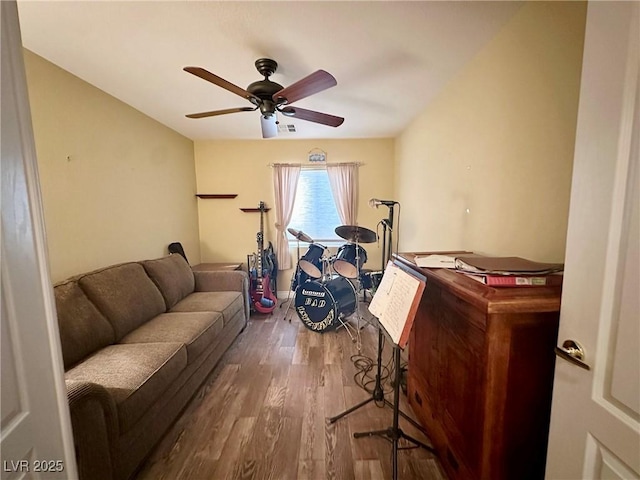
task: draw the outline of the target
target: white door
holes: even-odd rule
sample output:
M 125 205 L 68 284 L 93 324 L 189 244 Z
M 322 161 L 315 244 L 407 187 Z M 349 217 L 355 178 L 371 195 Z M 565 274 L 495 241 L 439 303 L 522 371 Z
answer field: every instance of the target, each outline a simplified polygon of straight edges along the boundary
M 1 161 L 0 165 L 2 214 L 0 245 L 1 297 L 1 333 L 1 370 L 0 479 L 34 478 L 64 479 L 77 477 L 63 372 L 54 302 L 49 278 L 43 221 L 29 106 L 27 95 L 16 2 L 1 0 L 0 4 L 1 58 Z
M 640 167 L 639 163 L 640 99 L 638 71 L 640 62 L 639 2 L 589 2 L 588 9 L 574 163 L 559 338 L 559 346 L 569 339 L 584 348 L 584 362 L 590 371 L 557 357 L 547 466 L 546 479 L 636 479 L 640 478 L 640 221 Z

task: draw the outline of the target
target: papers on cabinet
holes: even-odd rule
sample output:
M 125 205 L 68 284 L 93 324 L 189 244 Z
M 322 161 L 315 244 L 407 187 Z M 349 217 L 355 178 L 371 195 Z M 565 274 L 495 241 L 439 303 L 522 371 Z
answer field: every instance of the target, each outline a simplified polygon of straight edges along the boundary
M 451 256 L 447 255 L 435 254 L 430 255 L 416 255 L 414 260 L 417 266 L 424 268 L 455 268 L 455 263 L 456 257 Z

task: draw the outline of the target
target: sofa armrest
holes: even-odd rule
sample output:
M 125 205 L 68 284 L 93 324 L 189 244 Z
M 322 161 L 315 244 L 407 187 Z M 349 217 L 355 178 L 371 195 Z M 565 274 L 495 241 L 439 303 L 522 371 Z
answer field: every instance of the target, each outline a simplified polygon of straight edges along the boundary
M 66 384 L 76 455 L 79 477 L 83 479 L 112 480 L 114 472 L 111 452 L 117 441 L 118 431 L 117 410 L 114 400 L 105 388 L 100 385 L 88 382 L 67 380 Z
M 237 291 L 243 294 L 245 309 L 245 317 L 248 321 L 250 314 L 249 277 L 246 272 L 238 270 L 233 271 L 217 270 L 209 270 L 205 271 L 194 271 L 195 287 L 195 292 L 220 291 Z
M 217 270 L 208 270 L 206 271 L 194 271 L 195 287 L 195 292 L 218 291 L 237 291 L 242 292 L 248 289 L 248 273 L 238 270 L 231 271 Z

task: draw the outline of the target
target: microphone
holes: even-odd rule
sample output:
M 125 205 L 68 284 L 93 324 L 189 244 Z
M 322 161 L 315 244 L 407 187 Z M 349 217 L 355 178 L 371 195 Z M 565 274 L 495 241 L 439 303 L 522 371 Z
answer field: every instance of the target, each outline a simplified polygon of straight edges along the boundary
M 378 208 L 378 206 L 383 205 L 390 207 L 391 207 L 399 202 L 391 200 L 382 200 L 374 198 L 373 198 L 368 201 L 370 208 Z

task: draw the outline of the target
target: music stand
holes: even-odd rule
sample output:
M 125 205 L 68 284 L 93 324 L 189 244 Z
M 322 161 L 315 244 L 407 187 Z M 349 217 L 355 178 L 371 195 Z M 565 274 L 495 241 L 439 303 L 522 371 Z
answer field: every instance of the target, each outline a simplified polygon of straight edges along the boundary
M 399 396 L 400 384 L 400 353 L 401 349 L 397 344 L 393 344 L 393 352 L 395 372 L 394 387 L 393 418 L 392 426 L 386 429 L 363 432 L 356 432 L 353 434 L 354 438 L 360 438 L 368 436 L 381 436 L 392 442 L 392 457 L 393 479 L 397 480 L 398 460 L 398 449 L 421 447 L 435 454 L 435 450 L 431 447 L 403 432 L 399 425 L 399 415 L 403 413 L 399 410 L 400 394 Z M 399 447 L 399 441 L 401 437 L 413 443 L 416 447 Z
M 384 338 L 378 320 L 378 339 L 377 362 L 377 369 L 375 379 L 375 384 L 371 397 L 335 416 L 329 419 L 332 423 L 373 401 L 380 403 L 382 402 L 393 409 L 393 404 L 384 398 L 384 391 L 381 384 L 382 368 L 382 358 Z M 382 271 L 384 272 L 388 263 L 391 259 L 393 222 L 394 216 L 393 205 L 386 205 L 389 209 L 388 218 L 382 221 L 383 228 L 382 263 Z M 419 429 L 423 430 L 422 427 L 401 411 L 401 415 Z M 341 233 L 336 229 L 336 233 L 342 237 Z
M 393 414 L 393 425 L 387 429 L 353 433 L 355 439 L 367 436 L 381 436 L 392 442 L 393 450 L 393 480 L 397 479 L 397 457 L 399 446 L 399 440 L 403 438 L 414 444 L 415 447 L 421 447 L 431 452 L 436 452 L 433 448 L 404 433 L 399 426 L 399 416 L 401 415 L 424 433 L 424 429 L 399 410 L 400 394 L 400 350 L 406 346 L 416 312 L 425 287 L 426 278 L 418 273 L 411 270 L 399 263 L 389 262 L 386 266 L 385 273 L 368 309 L 379 319 L 379 348 L 378 365 L 380 365 L 381 346 L 383 330 L 393 344 L 393 352 L 395 373 L 394 388 Z M 369 402 L 374 399 L 376 394 L 380 396 L 381 388 L 373 397 L 331 419 L 331 423 Z M 385 405 L 390 403 L 385 400 Z

